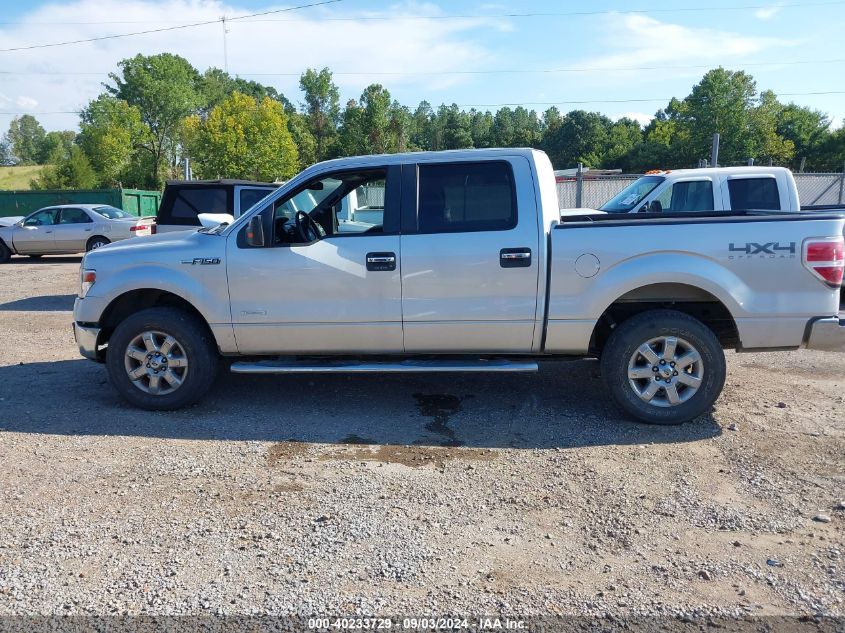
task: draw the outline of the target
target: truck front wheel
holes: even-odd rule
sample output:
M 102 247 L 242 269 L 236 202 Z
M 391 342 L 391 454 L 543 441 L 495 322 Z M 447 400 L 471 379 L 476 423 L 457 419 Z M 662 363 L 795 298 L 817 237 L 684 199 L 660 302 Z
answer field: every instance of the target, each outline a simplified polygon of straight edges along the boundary
M 601 357 L 602 374 L 614 400 L 626 413 L 643 422 L 668 425 L 686 422 L 708 411 L 718 397 L 724 385 L 726 374 L 725 357 L 718 339 L 710 329 L 698 320 L 684 313 L 672 310 L 653 310 L 636 315 L 615 328 L 608 340 Z
M 206 325 L 190 314 L 175 308 L 150 308 L 130 316 L 118 325 L 108 343 L 106 363 L 111 382 L 122 396 L 133 405 L 150 410 L 173 410 L 189 405 L 199 400 L 210 388 L 215 378 L 219 360 L 213 338 Z

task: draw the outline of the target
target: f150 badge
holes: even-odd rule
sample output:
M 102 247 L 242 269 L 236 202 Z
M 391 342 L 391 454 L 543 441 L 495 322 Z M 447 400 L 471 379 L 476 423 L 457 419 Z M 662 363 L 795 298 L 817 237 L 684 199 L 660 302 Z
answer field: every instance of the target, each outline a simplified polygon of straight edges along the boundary
M 756 243 L 752 241 L 744 244 L 729 243 L 729 259 L 776 258 L 795 258 L 796 254 L 796 242 L 791 242 L 783 244 L 779 242 Z
M 220 264 L 220 258 L 194 258 L 192 259 L 181 260 L 181 264 L 198 265 L 216 265 Z

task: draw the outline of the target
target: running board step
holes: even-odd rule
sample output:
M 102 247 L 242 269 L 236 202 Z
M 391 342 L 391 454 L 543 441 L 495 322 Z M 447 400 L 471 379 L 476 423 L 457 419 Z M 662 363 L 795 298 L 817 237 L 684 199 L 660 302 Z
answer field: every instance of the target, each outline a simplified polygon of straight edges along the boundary
M 393 362 L 327 361 L 268 360 L 253 362 L 236 362 L 231 365 L 232 373 L 255 374 L 322 373 L 414 373 L 459 372 L 467 373 L 484 372 L 534 372 L 538 370 L 537 362 L 519 362 L 499 359 L 489 360 L 478 359 L 462 361 L 448 360 L 409 360 Z

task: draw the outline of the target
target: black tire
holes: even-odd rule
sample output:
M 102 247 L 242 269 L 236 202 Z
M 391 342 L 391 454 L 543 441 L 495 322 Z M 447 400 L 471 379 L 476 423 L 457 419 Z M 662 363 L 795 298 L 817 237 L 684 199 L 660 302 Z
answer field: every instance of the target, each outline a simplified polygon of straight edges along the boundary
M 205 323 L 180 309 L 163 307 L 146 309 L 130 316 L 118 325 L 108 343 L 106 364 L 110 380 L 122 397 L 135 406 L 149 410 L 175 410 L 197 402 L 210 388 L 216 376 L 219 363 L 219 357 L 213 337 Z M 187 361 L 187 368 L 182 383 L 170 393 L 155 395 L 144 390 L 128 376 L 125 356 L 130 343 L 140 335 L 149 331 L 159 332 L 173 337 L 181 348 Z
M 102 236 L 92 236 L 88 241 L 86 245 L 86 252 L 89 252 L 98 248 L 106 245 L 110 243 L 110 240 Z
M 11 256 L 11 252 L 7 245 L 0 239 L 0 263 L 6 263 L 10 260 Z
M 726 365 L 723 350 L 717 338 L 709 328 L 696 319 L 684 313 L 672 310 L 653 310 L 636 315 L 615 328 L 608 340 L 601 357 L 601 369 L 606 384 L 615 402 L 623 411 L 640 421 L 651 424 L 672 425 L 689 421 L 709 411 L 721 392 L 726 379 Z M 635 389 L 633 382 L 644 391 L 650 384 L 650 379 L 629 380 L 629 364 L 643 344 L 661 337 L 674 337 L 690 344 L 701 358 L 700 383 L 687 399 L 677 404 L 668 404 L 668 391 L 661 391 L 666 397 L 646 401 Z M 687 389 L 686 385 L 678 383 L 674 392 Z M 654 364 L 661 369 L 666 366 L 658 361 Z M 655 371 L 655 382 L 663 384 Z M 648 363 L 639 369 L 648 369 Z M 656 402 L 662 402 L 664 406 L 657 406 Z

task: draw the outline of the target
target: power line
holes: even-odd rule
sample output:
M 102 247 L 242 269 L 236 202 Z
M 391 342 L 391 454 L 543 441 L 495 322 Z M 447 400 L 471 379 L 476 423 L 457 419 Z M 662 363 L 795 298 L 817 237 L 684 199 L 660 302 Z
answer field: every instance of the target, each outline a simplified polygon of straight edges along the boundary
M 611 104 L 634 103 L 665 102 L 671 101 L 672 97 L 657 97 L 651 98 L 609 99 L 565 100 L 542 102 L 515 102 L 488 104 L 454 104 L 463 108 L 480 107 L 491 108 L 525 106 L 583 105 L 588 104 Z M 0 115 L 6 115 L 19 116 L 28 114 L 34 116 L 64 114 L 80 114 L 79 110 L 62 111 L 18 112 L 0 111 Z M 810 92 L 786 92 L 776 93 L 777 97 L 790 96 L 842 95 L 845 91 L 812 91 Z
M 0 49 L 0 53 L 29 50 L 69 45 L 115 39 L 146 34 L 170 31 L 222 23 L 223 17 L 218 19 L 147 30 L 118 34 L 61 42 L 50 43 Z M 248 18 L 286 12 L 341 2 L 344 0 L 323 0 L 318 2 L 280 9 L 244 15 L 226 19 L 227 21 L 242 20 Z
M 571 100 L 544 102 L 520 102 L 488 104 L 455 104 L 461 107 L 476 107 L 493 108 L 519 106 L 545 106 L 594 104 L 598 103 L 605 104 L 636 103 L 661 102 L 669 102 L 673 97 L 663 97 L 661 98 L 625 99 L 589 100 Z M 775 93 L 776 97 L 789 96 L 833 95 L 845 94 L 845 91 L 815 91 L 813 92 Z
M 533 12 L 490 14 L 411 15 L 343 17 L 321 17 L 320 21 L 390 21 L 413 20 L 437 20 L 503 18 L 573 17 L 618 14 L 634 14 L 731 11 L 737 11 L 761 9 L 784 9 L 840 5 L 845 4 L 845 0 L 832 1 L 782 4 L 776 5 L 766 4 L 730 6 L 713 6 L 666 8 L 660 8 L 558 12 Z M 172 21 L 155 20 L 157 21 L 105 21 L 57 22 L 0 21 L 0 25 L 89 25 L 149 23 L 162 24 L 174 23 Z M 239 18 L 252 22 L 279 22 L 302 21 L 297 19 L 273 19 L 261 20 L 247 19 L 281 11 L 269 11 Z M 185 28 L 192 25 L 184 25 Z
M 712 68 L 717 64 L 678 65 L 599 67 L 579 67 L 548 69 L 507 69 L 420 71 L 351 71 L 331 72 L 336 76 L 359 76 L 363 75 L 386 76 L 400 76 L 405 75 L 416 76 L 460 75 L 517 74 L 544 74 L 594 72 L 618 72 Z M 739 67 L 783 66 L 825 64 L 845 63 L 845 58 L 838 59 L 786 61 L 754 62 L 732 62 L 723 65 Z M 96 72 L 32 71 L 12 71 L 0 70 L 0 75 L 94 76 L 106 76 L 110 71 Z M 264 73 L 236 72 L 235 76 L 265 77 L 299 77 L 303 73 Z

